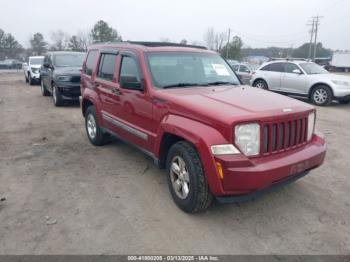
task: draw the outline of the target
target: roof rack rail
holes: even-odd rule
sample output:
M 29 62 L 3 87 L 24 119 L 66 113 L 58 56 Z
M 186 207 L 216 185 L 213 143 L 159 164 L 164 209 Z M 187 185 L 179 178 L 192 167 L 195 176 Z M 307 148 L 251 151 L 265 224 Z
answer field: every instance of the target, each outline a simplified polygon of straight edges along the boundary
M 297 60 L 300 61 L 310 61 L 310 59 L 300 58 L 294 58 L 289 57 L 285 58 L 270 58 L 269 61 L 276 61 L 280 60 L 293 61 Z
M 205 46 L 191 45 L 177 43 L 165 42 L 156 42 L 138 41 L 126 41 L 126 43 L 141 45 L 149 47 L 158 47 L 167 46 L 184 47 L 196 48 L 203 49 L 207 49 Z

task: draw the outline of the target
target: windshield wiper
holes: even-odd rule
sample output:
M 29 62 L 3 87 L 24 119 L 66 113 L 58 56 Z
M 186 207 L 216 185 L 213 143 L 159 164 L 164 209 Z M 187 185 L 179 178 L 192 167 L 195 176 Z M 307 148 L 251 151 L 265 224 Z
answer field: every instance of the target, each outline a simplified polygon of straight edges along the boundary
M 212 82 L 206 83 L 209 85 L 238 85 L 238 83 L 231 82 L 225 81 L 214 81 L 216 82 Z
M 165 89 L 170 88 L 182 87 L 186 87 L 201 86 L 207 86 L 207 84 L 191 83 L 178 83 L 176 84 L 166 85 L 161 88 Z

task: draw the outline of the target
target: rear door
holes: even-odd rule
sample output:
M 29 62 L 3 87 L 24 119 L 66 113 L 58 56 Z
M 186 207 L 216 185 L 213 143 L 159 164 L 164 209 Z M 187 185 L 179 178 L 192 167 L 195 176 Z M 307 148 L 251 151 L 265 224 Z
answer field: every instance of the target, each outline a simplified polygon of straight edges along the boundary
M 299 67 L 295 64 L 288 62 L 284 63 L 283 62 L 284 72 L 281 78 L 281 86 L 280 91 L 291 93 L 302 94 L 307 94 L 306 85 L 306 76 Z M 297 70 L 301 73 L 298 73 L 294 70 Z
M 152 124 L 153 118 L 152 109 L 153 111 L 152 101 L 145 85 L 143 74 L 137 54 L 132 52 L 121 52 L 120 59 L 119 74 L 118 79 L 119 85 L 117 90 L 111 95 L 115 98 L 113 100 L 118 102 L 113 105 L 115 114 L 114 124 L 122 136 L 133 143 L 145 149 L 150 152 L 154 149 L 152 147 L 154 135 L 152 132 Z M 135 86 L 141 86 L 141 88 L 136 89 Z
M 267 83 L 270 90 L 274 90 L 278 91 L 280 89 L 281 83 L 281 76 L 284 71 L 283 64 L 284 63 L 278 62 L 274 63 L 272 63 L 267 65 L 260 69 L 261 72 L 264 79 Z

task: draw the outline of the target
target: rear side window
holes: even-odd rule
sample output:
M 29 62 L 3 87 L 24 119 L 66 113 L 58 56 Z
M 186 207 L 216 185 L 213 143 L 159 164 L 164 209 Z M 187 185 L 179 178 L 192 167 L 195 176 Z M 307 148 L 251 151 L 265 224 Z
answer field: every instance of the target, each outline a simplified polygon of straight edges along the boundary
M 273 63 L 268 65 L 267 65 L 262 68 L 261 70 L 264 71 L 279 72 L 284 72 L 284 68 L 282 63 Z
M 94 65 L 95 65 L 96 59 L 98 52 L 97 50 L 93 50 L 89 52 L 86 63 L 84 71 L 84 73 L 91 76 L 93 71 Z
M 241 65 L 239 71 L 242 72 L 250 72 L 250 71 L 247 66 L 243 65 Z
M 117 55 L 113 54 L 102 54 L 101 56 L 98 74 L 98 77 L 112 82 L 114 74 L 116 65 L 116 59 Z
M 231 67 L 233 71 L 237 72 L 239 67 L 239 65 L 232 65 Z

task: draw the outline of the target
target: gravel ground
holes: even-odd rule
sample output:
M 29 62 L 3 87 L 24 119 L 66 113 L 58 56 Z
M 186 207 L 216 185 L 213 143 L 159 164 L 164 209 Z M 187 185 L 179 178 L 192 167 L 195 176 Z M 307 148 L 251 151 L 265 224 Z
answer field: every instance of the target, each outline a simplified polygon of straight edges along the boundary
M 325 134 L 328 144 L 328 150 L 325 164 L 304 178 L 289 186 L 255 200 L 240 204 L 224 205 L 215 204 L 205 213 L 190 215 L 181 212 L 174 204 L 168 191 L 163 170 L 158 170 L 147 157 L 135 149 L 118 141 L 103 147 L 95 147 L 90 144 L 85 133 L 82 115 L 78 105 L 74 104 L 59 108 L 54 108 L 51 97 L 42 97 L 38 86 L 27 86 L 21 72 L 0 72 L 0 195 L 8 198 L 0 204 L 0 254 L 189 254 L 350 254 L 350 132 L 350 105 L 335 104 L 326 108 L 317 108 L 318 118 L 317 128 Z

